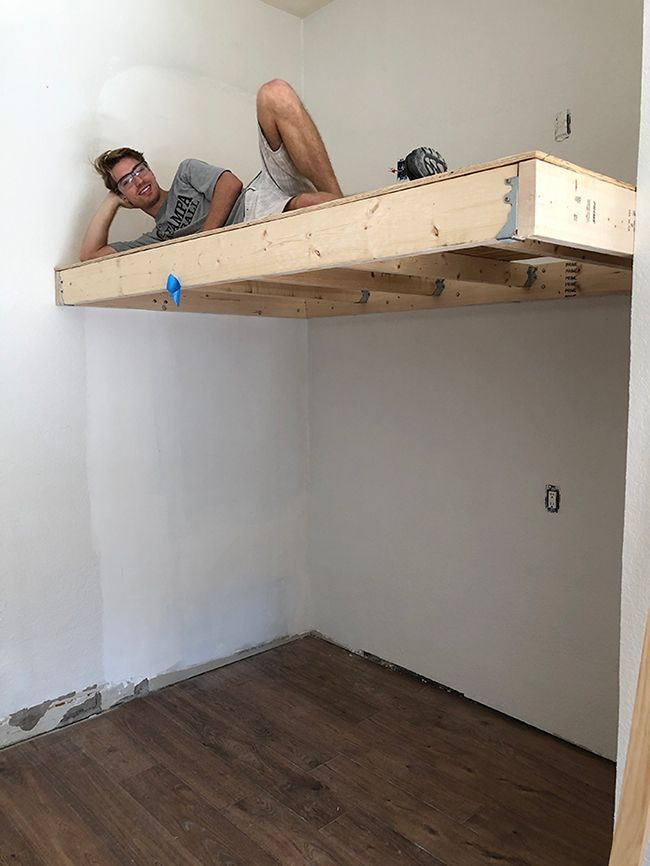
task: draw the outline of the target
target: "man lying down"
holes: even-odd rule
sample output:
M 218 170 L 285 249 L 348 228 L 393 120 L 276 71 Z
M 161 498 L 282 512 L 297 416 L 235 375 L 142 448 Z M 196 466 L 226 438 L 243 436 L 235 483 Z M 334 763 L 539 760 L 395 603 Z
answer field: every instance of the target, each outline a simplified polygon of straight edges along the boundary
M 293 88 L 283 80 L 272 80 L 261 87 L 257 95 L 257 114 L 262 171 L 244 188 L 240 179 L 230 171 L 195 159 L 186 159 L 180 163 L 169 190 L 162 190 L 141 152 L 127 147 L 106 151 L 96 159 L 94 165 L 109 191 L 89 225 L 81 246 L 80 259 L 84 261 L 122 251 L 310 206 L 339 198 L 343 195 L 319 132 Z M 134 240 L 108 243 L 109 229 L 120 207 L 141 209 L 155 220 L 155 227 Z M 427 148 L 418 148 L 407 157 L 408 177 L 419 177 L 446 170 L 446 165 L 437 152 Z

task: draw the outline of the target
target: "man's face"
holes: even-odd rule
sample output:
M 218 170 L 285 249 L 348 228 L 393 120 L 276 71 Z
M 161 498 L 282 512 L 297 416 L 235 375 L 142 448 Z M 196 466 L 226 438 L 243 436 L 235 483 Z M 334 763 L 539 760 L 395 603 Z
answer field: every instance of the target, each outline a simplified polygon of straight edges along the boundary
M 140 209 L 147 210 L 156 204 L 160 197 L 160 188 L 152 171 L 143 163 L 131 157 L 123 157 L 111 168 L 111 174 L 118 187 L 118 194 L 132 206 Z M 132 175 L 133 169 L 140 169 L 136 175 Z

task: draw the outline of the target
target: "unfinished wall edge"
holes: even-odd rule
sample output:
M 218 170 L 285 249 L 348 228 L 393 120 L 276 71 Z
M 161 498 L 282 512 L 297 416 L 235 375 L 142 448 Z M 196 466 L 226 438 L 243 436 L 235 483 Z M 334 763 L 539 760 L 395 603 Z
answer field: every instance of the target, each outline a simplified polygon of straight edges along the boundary
M 147 695 L 152 692 L 261 653 L 300 638 L 303 633 L 289 635 L 241 650 L 231 655 L 182 669 L 164 672 L 153 677 L 116 683 L 93 684 L 82 689 L 48 699 L 34 706 L 20 709 L 0 720 L 0 750 L 24 741 L 59 729 L 102 713 L 121 704 Z

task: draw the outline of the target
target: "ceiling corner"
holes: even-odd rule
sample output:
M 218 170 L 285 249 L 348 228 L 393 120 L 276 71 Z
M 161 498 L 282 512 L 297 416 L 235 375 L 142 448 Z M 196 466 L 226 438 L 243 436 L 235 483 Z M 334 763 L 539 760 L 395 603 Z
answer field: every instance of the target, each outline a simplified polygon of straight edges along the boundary
M 261 0 L 266 4 L 282 10 L 303 19 L 332 2 L 332 0 Z

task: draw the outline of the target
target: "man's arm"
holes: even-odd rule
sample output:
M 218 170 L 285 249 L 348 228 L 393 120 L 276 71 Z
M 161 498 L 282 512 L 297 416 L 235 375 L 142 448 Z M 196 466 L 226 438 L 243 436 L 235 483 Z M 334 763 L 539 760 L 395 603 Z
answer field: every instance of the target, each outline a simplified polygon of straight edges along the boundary
M 109 229 L 118 210 L 122 206 L 122 201 L 116 194 L 109 192 L 105 197 L 89 225 L 81 245 L 80 260 L 85 261 L 116 252 L 114 248 L 107 243 Z
M 201 231 L 206 231 L 222 227 L 225 223 L 243 187 L 241 180 L 229 171 L 224 171 L 216 181 L 209 211 Z

